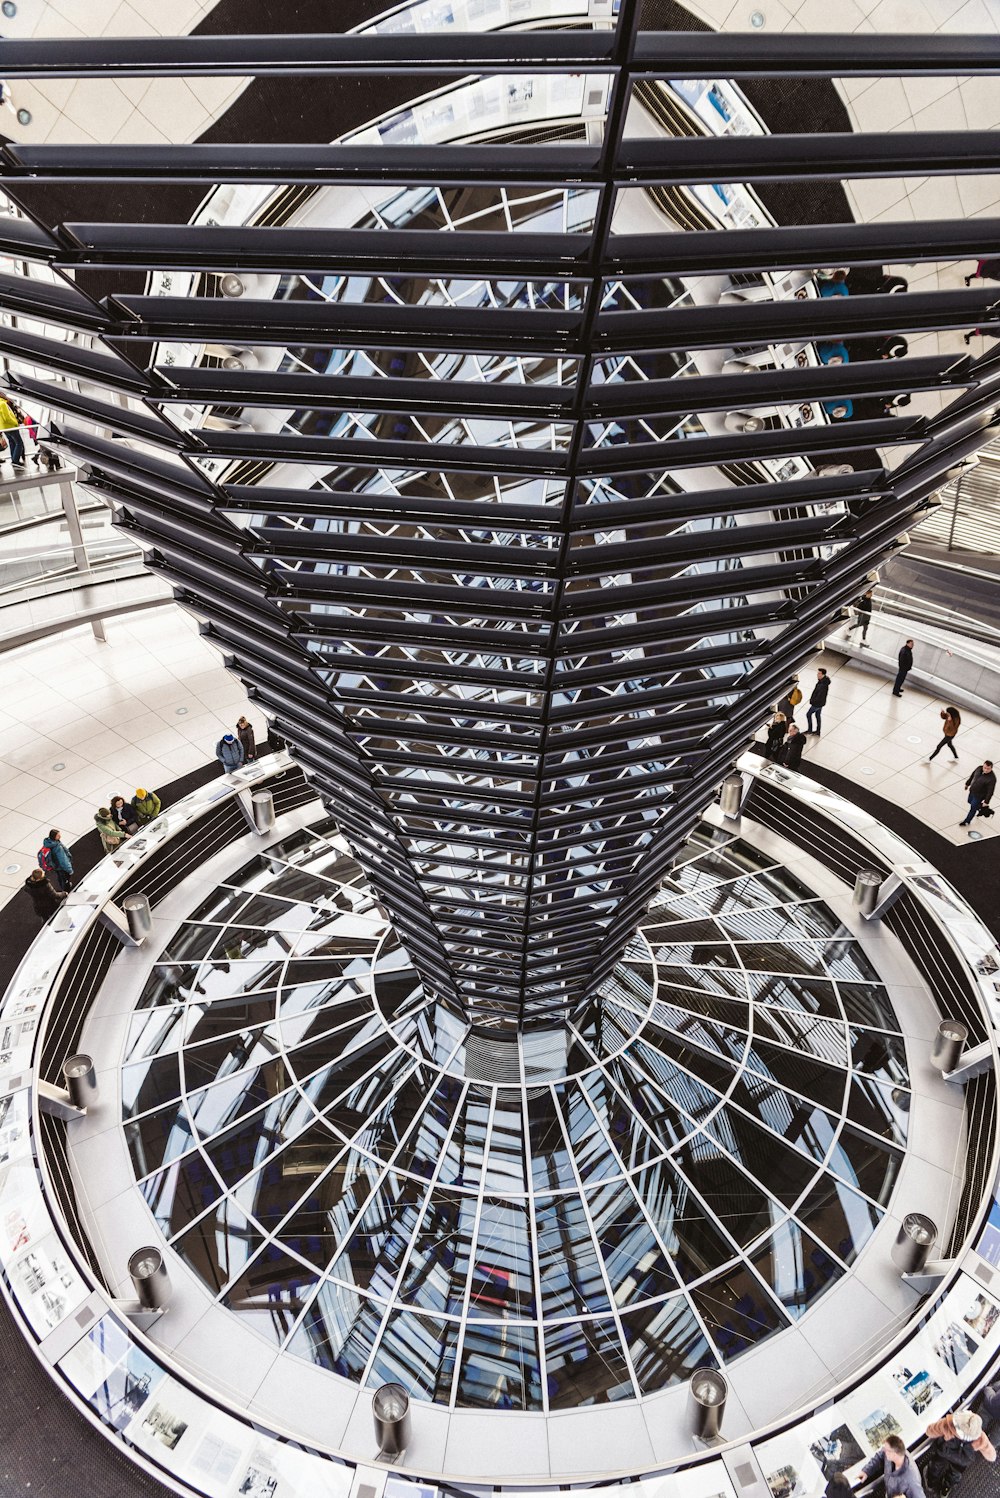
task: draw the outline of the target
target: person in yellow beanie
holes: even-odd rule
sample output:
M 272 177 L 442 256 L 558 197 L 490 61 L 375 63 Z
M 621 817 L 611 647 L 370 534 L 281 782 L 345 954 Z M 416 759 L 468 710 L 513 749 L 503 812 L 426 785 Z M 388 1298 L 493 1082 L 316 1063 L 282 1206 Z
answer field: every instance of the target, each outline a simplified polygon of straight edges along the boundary
M 161 800 L 155 793 L 144 788 L 137 788 L 131 803 L 136 823 L 141 827 L 155 819 L 159 814 L 161 807 Z

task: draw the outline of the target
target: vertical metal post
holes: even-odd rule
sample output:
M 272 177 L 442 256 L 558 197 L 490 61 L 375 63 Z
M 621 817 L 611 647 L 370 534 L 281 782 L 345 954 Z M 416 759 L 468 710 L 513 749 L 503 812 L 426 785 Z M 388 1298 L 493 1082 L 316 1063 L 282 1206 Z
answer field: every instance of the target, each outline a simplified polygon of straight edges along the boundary
M 964 469 L 955 482 L 953 496 L 952 514 L 946 550 L 950 551 L 954 549 L 954 538 L 957 519 L 962 481 L 964 477 Z
M 61 505 L 66 521 L 76 571 L 81 574 L 89 571 L 90 563 L 80 519 L 73 481 L 68 478 L 60 482 L 59 488 Z M 90 624 L 96 640 L 107 644 L 107 636 L 103 621 L 97 619 Z

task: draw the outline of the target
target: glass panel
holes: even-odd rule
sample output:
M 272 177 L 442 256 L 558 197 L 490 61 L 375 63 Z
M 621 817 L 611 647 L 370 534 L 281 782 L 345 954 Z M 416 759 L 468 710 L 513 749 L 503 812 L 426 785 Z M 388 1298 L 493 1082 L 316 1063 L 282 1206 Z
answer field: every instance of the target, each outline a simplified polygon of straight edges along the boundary
M 634 1391 L 617 1328 L 613 1321 L 581 1320 L 547 1328 L 545 1342 L 547 1384 L 550 1410 L 554 1411 L 632 1397 Z
M 826 1290 L 845 1273 L 815 1239 L 804 1233 L 797 1223 L 790 1220 L 782 1224 L 751 1258 L 753 1266 L 769 1286 L 788 1314 L 796 1320 Z
M 622 1317 L 623 1330 L 641 1392 L 648 1393 L 688 1380 L 696 1369 L 717 1366 L 719 1361 L 686 1300 L 676 1298 L 661 1305 L 626 1313 Z
M 739 1264 L 704 1286 L 695 1288 L 690 1292 L 692 1300 L 723 1359 L 734 1357 L 765 1340 L 788 1324 L 786 1317 L 747 1268 Z

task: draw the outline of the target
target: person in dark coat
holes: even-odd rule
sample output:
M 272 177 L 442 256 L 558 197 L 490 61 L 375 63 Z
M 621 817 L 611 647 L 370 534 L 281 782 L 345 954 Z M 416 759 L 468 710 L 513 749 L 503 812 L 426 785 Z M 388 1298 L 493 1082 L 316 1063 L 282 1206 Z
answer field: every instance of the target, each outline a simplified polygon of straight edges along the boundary
M 237 737 L 244 753 L 244 761 L 248 763 L 256 760 L 255 731 L 246 716 L 240 716 L 237 725 Z
M 902 695 L 903 684 L 913 665 L 913 639 L 908 639 L 898 653 L 898 670 L 893 687 L 893 695 L 898 697 Z
M 767 729 L 767 736 L 764 751 L 766 757 L 771 760 L 776 760 L 784 741 L 787 730 L 787 720 L 784 714 L 776 709 L 772 720 Z
M 24 887 L 33 904 L 35 913 L 43 924 L 58 910 L 67 897 L 66 893 L 56 889 L 42 869 L 37 867 L 24 882 Z
M 968 793 L 969 813 L 959 825 L 968 826 L 979 811 L 981 806 L 989 803 L 996 789 L 997 781 L 992 761 L 987 760 L 974 770 L 965 784 Z
M 811 692 L 807 714 L 807 733 L 820 735 L 822 711 L 828 697 L 830 685 L 828 674 L 825 668 L 819 668 L 817 674 L 817 681 Z M 814 716 L 816 725 L 813 729 L 813 722 Z
M 777 758 L 777 762 L 786 768 L 792 770 L 798 770 L 800 766 L 804 744 L 804 736 L 793 723 L 788 730 L 788 734 Z
M 865 643 L 871 619 L 873 594 L 873 589 L 869 588 L 856 602 L 855 607 L 857 613 L 855 618 L 848 627 L 848 635 L 860 626 L 862 631 L 862 647 Z
M 109 808 L 112 820 L 125 837 L 138 831 L 138 825 L 133 808 L 121 795 L 115 795 L 110 800 Z

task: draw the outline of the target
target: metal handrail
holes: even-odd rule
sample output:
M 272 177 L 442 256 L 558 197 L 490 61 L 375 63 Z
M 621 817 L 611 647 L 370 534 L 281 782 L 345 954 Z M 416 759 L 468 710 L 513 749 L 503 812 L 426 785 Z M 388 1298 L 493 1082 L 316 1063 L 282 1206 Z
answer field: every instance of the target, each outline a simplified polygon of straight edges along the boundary
M 1000 630 L 959 610 L 947 608 L 921 599 L 880 583 L 875 590 L 873 619 L 882 614 L 913 620 L 991 646 L 1000 647 Z

